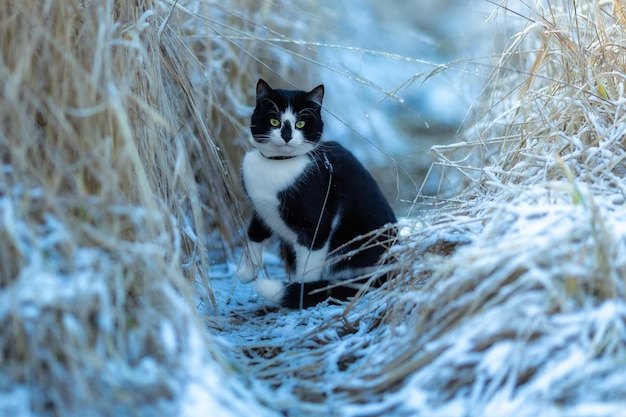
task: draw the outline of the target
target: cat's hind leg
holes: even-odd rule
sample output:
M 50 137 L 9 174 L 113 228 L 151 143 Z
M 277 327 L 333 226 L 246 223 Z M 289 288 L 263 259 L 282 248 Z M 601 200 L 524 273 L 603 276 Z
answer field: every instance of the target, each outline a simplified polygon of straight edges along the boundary
M 303 288 L 305 296 L 303 302 L 303 307 L 314 305 L 322 301 L 328 297 L 324 292 L 317 295 L 308 295 L 309 291 L 314 288 L 316 289 L 325 287 L 330 284 L 326 281 L 320 281 L 322 275 L 326 268 L 328 252 L 328 244 L 317 250 L 311 250 L 303 246 L 296 244 L 292 246 L 285 244 L 285 248 L 289 249 L 288 254 L 294 259 L 286 258 L 287 270 L 291 269 L 293 261 L 295 260 L 295 277 L 290 276 L 292 282 L 288 284 L 280 280 L 261 278 L 257 279 L 254 283 L 256 291 L 264 298 L 271 302 L 290 308 L 298 308 L 300 299 L 296 293 L 296 288 L 300 289 L 301 283 L 305 283 Z
M 324 272 L 327 266 L 328 248 L 328 244 L 324 245 L 321 249 L 313 250 L 304 246 L 295 244 L 294 248 L 296 263 L 295 279 L 291 280 L 297 282 L 313 282 L 321 280 Z

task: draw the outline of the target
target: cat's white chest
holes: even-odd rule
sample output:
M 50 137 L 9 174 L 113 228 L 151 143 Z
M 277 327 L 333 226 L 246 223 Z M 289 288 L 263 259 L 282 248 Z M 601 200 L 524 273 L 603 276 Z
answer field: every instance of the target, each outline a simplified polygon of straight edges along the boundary
M 295 234 L 283 221 L 280 216 L 278 193 L 295 183 L 304 172 L 311 161 L 307 156 L 303 155 L 284 160 L 271 160 L 262 156 L 257 149 L 252 149 L 245 156 L 243 162 L 243 178 L 247 193 L 255 209 L 264 221 L 278 234 L 284 239 L 294 242 L 297 238 Z

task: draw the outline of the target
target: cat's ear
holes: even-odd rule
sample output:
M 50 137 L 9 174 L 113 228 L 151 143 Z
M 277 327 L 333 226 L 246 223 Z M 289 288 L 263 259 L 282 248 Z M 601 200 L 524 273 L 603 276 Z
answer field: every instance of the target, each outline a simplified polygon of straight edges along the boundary
M 272 90 L 268 83 L 263 80 L 264 79 L 259 79 L 257 84 L 256 91 L 256 97 L 257 101 L 269 95 Z
M 324 95 L 324 85 L 320 85 L 315 88 L 309 92 L 307 94 L 307 99 L 315 103 L 320 106 L 322 106 L 322 103 Z

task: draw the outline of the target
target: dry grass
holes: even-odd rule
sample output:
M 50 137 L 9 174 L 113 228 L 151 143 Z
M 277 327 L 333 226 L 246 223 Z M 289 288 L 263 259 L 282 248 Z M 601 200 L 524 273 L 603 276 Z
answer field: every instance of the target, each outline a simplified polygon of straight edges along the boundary
M 250 78 L 263 65 L 243 48 L 217 35 L 223 27 L 248 33 L 263 12 L 242 1 L 220 6 L 206 2 L 133 1 L 6 1 L 0 9 L 0 231 L 0 353 L 0 409 L 10 414 L 16 411 L 5 404 L 40 415 L 173 415 L 196 360 L 205 361 L 216 375 L 231 375 L 233 370 L 211 338 L 201 348 L 190 341 L 205 337 L 196 319 L 187 279 L 208 273 L 207 245 L 211 240 L 228 255 L 230 245 L 238 240 L 239 209 L 235 192 L 238 175 L 231 161 L 239 159 L 246 116 L 237 113 L 253 84 Z M 231 388 L 213 394 L 228 404 Z M 231 17 L 215 19 L 211 15 L 227 13 Z

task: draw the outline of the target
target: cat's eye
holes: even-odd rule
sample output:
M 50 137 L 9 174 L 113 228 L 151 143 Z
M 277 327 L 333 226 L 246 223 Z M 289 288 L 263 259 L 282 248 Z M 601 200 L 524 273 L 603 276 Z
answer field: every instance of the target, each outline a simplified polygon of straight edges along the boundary
M 280 124 L 281 124 L 279 120 L 275 118 L 271 118 L 270 121 L 271 126 L 276 127 L 280 126 Z
M 299 129 L 302 129 L 305 125 L 305 121 L 300 120 L 295 123 L 295 127 Z

